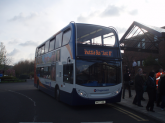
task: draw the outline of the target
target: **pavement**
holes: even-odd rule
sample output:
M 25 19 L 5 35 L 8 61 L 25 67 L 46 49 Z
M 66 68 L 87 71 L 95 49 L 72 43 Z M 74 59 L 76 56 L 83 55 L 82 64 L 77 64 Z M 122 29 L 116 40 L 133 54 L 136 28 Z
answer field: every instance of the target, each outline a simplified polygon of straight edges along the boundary
M 156 103 L 154 103 L 154 110 L 155 112 L 148 111 L 146 110 L 146 106 L 148 102 L 148 98 L 149 100 L 147 92 L 144 92 L 143 96 L 145 100 L 146 101 L 141 101 L 141 103 L 143 107 L 139 107 L 136 105 L 132 104 L 133 100 L 135 96 L 136 95 L 135 90 L 131 90 L 132 97 L 130 98 L 129 99 L 128 90 L 126 90 L 125 92 L 125 96 L 124 100 L 122 97 L 121 102 L 117 103 L 120 105 L 125 106 L 136 111 L 148 116 L 151 117 L 156 120 L 161 122 L 165 123 L 165 110 L 163 111 L 162 112 L 161 108 L 156 106 Z

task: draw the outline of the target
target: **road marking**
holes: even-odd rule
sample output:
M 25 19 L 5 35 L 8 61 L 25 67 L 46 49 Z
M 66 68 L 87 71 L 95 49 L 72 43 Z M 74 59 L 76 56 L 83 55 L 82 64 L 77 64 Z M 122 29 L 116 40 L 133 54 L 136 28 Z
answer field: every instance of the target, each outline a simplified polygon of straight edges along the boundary
M 23 94 L 10 90 L 8 90 L 8 91 L 16 93 L 21 95 L 27 98 L 33 102 L 34 104 L 34 106 L 36 106 L 36 102 L 34 100 L 27 96 Z
M 34 122 L 37 123 L 54 123 L 52 122 Z M 33 122 L 18 122 L 21 123 L 35 123 Z
M 8 90 L 8 91 L 19 94 L 27 98 L 33 102 L 35 107 L 34 106 L 34 111 L 35 113 L 33 118 L 33 122 L 35 122 L 36 118 L 36 107 L 35 109 L 36 105 L 36 102 L 34 100 L 27 96 L 23 94 L 10 90 Z
M 79 122 L 82 123 L 113 123 L 113 121 L 108 121 L 106 122 Z
M 150 121 L 139 116 L 128 111 L 114 105 L 110 104 L 107 104 L 113 107 L 115 109 L 133 118 L 138 121 Z

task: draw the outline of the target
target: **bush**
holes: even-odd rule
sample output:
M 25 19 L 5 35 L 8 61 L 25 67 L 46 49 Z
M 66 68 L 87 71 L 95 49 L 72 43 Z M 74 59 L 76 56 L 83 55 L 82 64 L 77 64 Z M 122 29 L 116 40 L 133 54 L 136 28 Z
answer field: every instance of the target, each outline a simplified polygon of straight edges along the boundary
M 20 75 L 19 79 L 29 79 L 29 76 L 27 75 Z
M 0 77 L 1 81 L 12 79 L 16 79 L 16 77 L 6 76 L 2 76 L 4 77 Z
M 162 67 L 162 64 L 158 61 L 157 61 L 151 56 L 148 57 L 144 60 L 143 65 L 146 66 L 158 65 L 158 66 Z

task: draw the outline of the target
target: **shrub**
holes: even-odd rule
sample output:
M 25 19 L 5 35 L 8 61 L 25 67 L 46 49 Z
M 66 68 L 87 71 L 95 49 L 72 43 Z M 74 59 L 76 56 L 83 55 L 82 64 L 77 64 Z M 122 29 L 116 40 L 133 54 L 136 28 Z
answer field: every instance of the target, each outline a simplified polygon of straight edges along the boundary
M 0 77 L 1 81 L 12 79 L 16 79 L 16 77 L 6 76 L 2 76 L 4 77 Z

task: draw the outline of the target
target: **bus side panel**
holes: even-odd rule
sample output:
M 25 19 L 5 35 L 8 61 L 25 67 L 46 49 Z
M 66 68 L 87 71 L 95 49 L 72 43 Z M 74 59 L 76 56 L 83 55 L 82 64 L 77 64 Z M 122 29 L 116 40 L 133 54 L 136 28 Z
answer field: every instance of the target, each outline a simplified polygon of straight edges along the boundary
M 40 86 L 40 90 L 44 92 L 53 97 L 55 97 L 55 88 L 51 87 L 50 89 L 50 86 L 44 85 L 45 87 Z
M 55 95 L 55 90 L 56 82 L 49 79 L 45 79 L 45 78 L 38 77 L 39 79 L 39 89 L 43 91 L 48 94 L 49 94 L 54 97 Z
M 67 104 L 72 105 L 73 105 L 73 93 L 70 93 L 60 90 L 60 101 L 61 101 Z
M 36 59 L 38 58 L 35 58 L 34 67 L 34 85 L 37 89 L 37 80 L 36 67 Z

